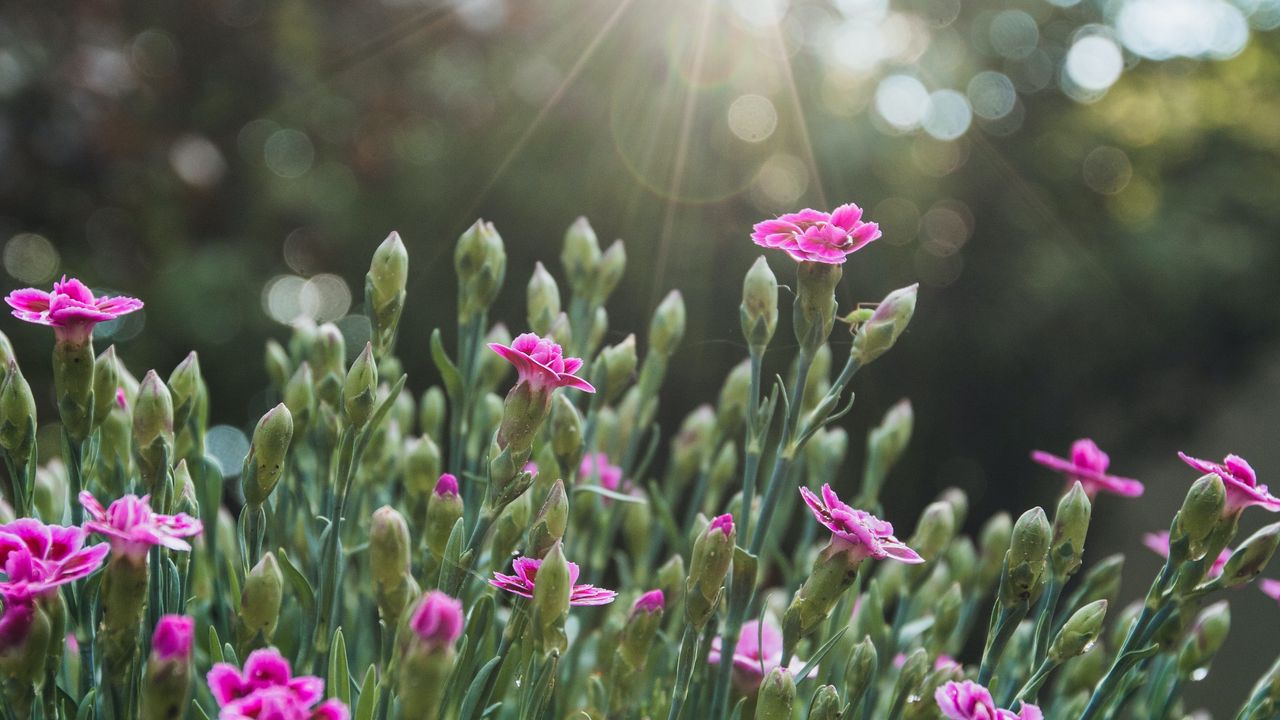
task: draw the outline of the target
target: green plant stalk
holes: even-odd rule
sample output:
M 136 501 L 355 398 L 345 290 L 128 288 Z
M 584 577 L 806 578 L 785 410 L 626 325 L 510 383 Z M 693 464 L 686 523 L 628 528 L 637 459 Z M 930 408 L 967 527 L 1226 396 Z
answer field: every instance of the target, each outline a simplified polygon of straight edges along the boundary
M 1051 573 L 1036 608 L 1036 622 L 1033 640 L 1031 664 L 1028 669 L 1034 671 L 1042 665 L 1048 652 L 1055 613 L 1064 584 L 1064 578 L 1059 577 L 1057 573 Z
M 62 434 L 62 439 L 69 484 L 68 502 L 70 513 L 70 525 L 79 526 L 83 524 L 84 516 L 84 510 L 78 499 L 80 493 L 84 487 L 82 471 L 82 454 L 83 442 L 73 438 L 64 427 Z M 28 491 L 34 488 L 28 485 Z
M 688 694 L 690 684 L 697 658 L 697 648 L 701 632 L 690 624 L 686 624 L 683 630 L 677 664 L 675 684 L 673 688 L 668 716 L 668 720 L 677 720 L 681 717 Z M 720 664 L 729 667 L 728 655 L 724 655 Z
M 994 630 L 990 637 L 982 659 L 977 682 L 981 685 L 989 685 L 991 678 L 1008 643 L 1022 620 L 1028 614 L 1028 605 L 1024 600 L 1011 608 L 996 605 L 996 616 L 992 626 Z
M 1048 658 L 1044 658 L 1014 697 L 1015 700 L 1033 703 L 1040 688 L 1057 664 Z

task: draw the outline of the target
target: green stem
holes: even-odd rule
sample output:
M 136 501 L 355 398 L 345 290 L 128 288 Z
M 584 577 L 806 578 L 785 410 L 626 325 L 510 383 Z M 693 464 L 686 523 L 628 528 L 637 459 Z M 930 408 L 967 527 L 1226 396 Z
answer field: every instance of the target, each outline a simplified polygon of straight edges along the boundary
M 1028 611 L 1027 602 L 1021 602 L 1011 608 L 1000 607 L 997 611 L 997 619 L 994 626 L 995 631 L 984 653 L 981 663 L 978 678 L 978 683 L 985 686 L 989 685 L 991 678 L 1008 643 L 1015 632 L 1017 627 Z
M 1055 611 L 1063 588 L 1063 580 L 1055 574 L 1050 576 L 1036 609 L 1037 617 L 1033 641 L 1031 669 L 1039 668 L 1045 660 L 1048 650 Z
M 1033 702 L 1041 686 L 1052 671 L 1058 664 L 1046 658 L 1042 660 L 1039 665 L 1014 697 L 1015 700 L 1026 702 Z
M 670 709 L 668 715 L 668 720 L 679 720 L 688 693 L 688 689 L 692 675 L 698 641 L 699 632 L 690 625 L 686 623 L 682 636 L 676 671 L 676 679 L 672 694 Z M 726 652 L 721 659 L 721 665 L 730 665 L 729 656 Z

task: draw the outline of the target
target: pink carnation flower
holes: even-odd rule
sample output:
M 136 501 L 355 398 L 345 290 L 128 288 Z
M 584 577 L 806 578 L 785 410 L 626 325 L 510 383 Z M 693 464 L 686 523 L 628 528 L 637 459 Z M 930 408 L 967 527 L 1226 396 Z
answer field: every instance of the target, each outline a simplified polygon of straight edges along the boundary
M 203 531 L 201 521 L 186 514 L 167 515 L 153 512 L 149 504 L 149 496 L 138 497 L 133 495 L 127 495 L 115 501 L 105 510 L 89 491 L 81 491 L 79 500 L 92 519 L 83 524 L 86 530 L 100 534 L 107 538 L 112 551 L 136 559 L 142 559 L 152 546 L 159 545 L 173 550 L 190 551 L 190 544 L 182 538 L 198 535 Z
M 775 668 L 781 667 L 783 650 L 783 637 L 780 629 L 773 619 L 767 616 L 763 621 L 757 620 L 748 621 L 742 625 L 739 638 L 731 659 L 735 684 L 745 692 L 752 692 L 758 688 L 765 675 Z M 721 637 L 714 637 L 707 660 L 709 664 L 720 665 L 723 653 Z M 787 668 L 793 675 L 799 673 L 807 663 L 799 658 L 792 658 Z M 809 676 L 816 675 L 816 667 Z
M 312 676 L 293 676 L 289 662 L 274 648 L 255 650 L 246 659 L 242 671 L 227 663 L 216 663 L 207 675 L 208 685 L 220 708 L 219 720 L 349 720 L 349 709 L 335 698 L 317 705 L 323 697 L 324 682 L 321 678 Z
M 1252 505 L 1256 505 L 1273 512 L 1280 511 L 1280 500 L 1269 492 L 1267 486 L 1258 484 L 1255 471 L 1245 459 L 1233 454 L 1226 457 L 1221 464 L 1194 458 L 1179 451 L 1179 457 L 1187 464 L 1203 474 L 1217 474 L 1224 484 L 1226 492 L 1224 515 L 1230 515 Z
M 815 518 L 833 533 L 833 541 L 838 540 L 852 546 L 864 558 L 869 557 L 877 559 L 889 558 L 906 563 L 915 564 L 924 562 L 923 558 L 893 535 L 893 525 L 864 511 L 855 509 L 841 501 L 827 483 L 821 489 L 821 498 L 806 487 L 800 487 L 799 491 Z
M 433 590 L 425 594 L 414 613 L 410 622 L 411 627 L 421 640 L 432 648 L 444 648 L 451 647 L 464 630 L 465 620 L 461 602 L 442 592 Z
M 35 519 L 23 518 L 0 527 L 0 569 L 6 578 L 0 582 L 0 594 L 7 602 L 18 602 L 47 594 L 60 586 L 88 576 L 100 566 L 109 548 L 105 545 L 83 546 L 88 535 L 82 528 L 47 525 Z
M 807 209 L 758 223 L 753 227 L 752 239 L 756 244 L 765 247 L 785 250 L 796 261 L 843 265 L 847 256 L 879 238 L 881 234 L 877 224 L 861 221 L 863 210 L 853 203 L 840 206 L 830 213 Z
M 1080 482 L 1088 497 L 1092 499 L 1101 491 L 1127 497 L 1141 496 L 1145 490 L 1143 484 L 1138 480 L 1106 474 L 1109 463 L 1109 456 L 1104 452 L 1089 438 L 1076 440 L 1072 445 L 1070 460 L 1061 458 L 1040 450 L 1032 451 L 1031 458 L 1038 464 L 1065 474 L 1069 485 L 1076 481 Z
M 603 452 L 587 453 L 581 461 L 579 469 L 579 478 L 589 480 L 598 478 L 600 486 L 607 490 L 617 491 L 622 484 L 622 471 L 621 467 L 609 463 L 609 457 Z
M 31 287 L 14 291 L 4 299 L 13 309 L 13 315 L 24 321 L 53 327 L 58 340 L 81 344 L 89 340 L 95 325 L 141 309 L 144 305 L 140 300 L 124 296 L 95 298 L 89 288 L 75 278 L 69 279 L 64 275 L 61 281 L 55 282 L 51 293 Z
M 1170 550 L 1170 536 L 1167 530 L 1156 533 L 1148 533 L 1144 535 L 1143 540 L 1144 545 L 1164 558 L 1168 558 Z M 1215 578 L 1220 575 L 1233 551 L 1229 548 L 1224 548 L 1211 565 L 1207 573 L 1209 578 Z
M 488 347 L 512 364 L 517 370 L 519 383 L 527 382 L 536 390 L 570 387 L 592 393 L 596 392 L 592 385 L 575 374 L 583 364 L 581 359 L 562 356 L 562 347 L 548 338 L 541 338 L 533 333 L 525 333 L 515 338 L 509 346 L 491 342 Z
M 162 616 L 157 623 L 152 639 L 151 652 L 152 658 L 160 660 L 173 660 L 183 661 L 190 660 L 194 634 L 194 621 L 191 617 L 180 615 L 171 614 Z
M 950 720 L 1043 720 L 1043 714 L 1039 707 L 1023 702 L 1019 713 L 997 708 L 989 691 L 984 687 L 972 681 L 956 682 L 950 681 L 935 691 L 935 699 L 943 715 Z
M 521 557 L 514 560 L 513 564 L 514 576 L 495 572 L 494 577 L 489 583 L 493 586 L 526 598 L 532 598 L 536 579 L 536 575 L 542 561 L 534 558 Z M 568 562 L 571 587 L 570 605 L 579 606 L 597 606 L 611 603 L 617 596 L 616 592 L 586 584 L 580 585 L 576 584 L 579 574 L 579 569 L 576 563 Z

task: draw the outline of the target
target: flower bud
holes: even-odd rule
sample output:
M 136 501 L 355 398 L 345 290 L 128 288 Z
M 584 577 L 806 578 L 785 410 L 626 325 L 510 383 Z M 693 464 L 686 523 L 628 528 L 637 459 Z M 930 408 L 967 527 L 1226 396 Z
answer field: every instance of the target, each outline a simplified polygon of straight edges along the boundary
M 179 615 L 165 615 L 158 621 L 153 635 L 150 655 L 147 663 L 145 679 L 142 683 L 142 693 L 140 715 L 141 720 L 167 720 L 184 716 L 191 701 L 193 683 L 192 662 L 192 650 L 194 631 L 194 619 Z
M 583 454 L 583 421 L 581 415 L 570 399 L 563 393 L 557 393 L 553 397 L 549 422 L 550 426 L 551 447 L 554 452 L 557 463 L 564 468 L 578 468 Z
M 654 526 L 653 513 L 648 502 L 627 502 L 622 510 L 623 516 L 623 537 L 626 542 L 626 548 L 631 557 L 641 557 L 646 553 L 652 541 L 652 534 Z
M 909 323 L 915 310 L 918 288 L 918 283 L 892 292 L 884 298 L 870 318 L 860 326 L 855 334 L 851 352 L 863 366 L 868 364 L 887 352 L 896 342 Z
M 2 332 L 0 332 L 0 382 L 3 378 L 3 374 L 6 370 L 10 360 L 17 359 L 10 339 Z
M 279 619 L 282 597 L 283 576 L 273 553 L 268 551 L 249 572 L 245 579 L 237 619 L 237 642 L 242 654 L 246 654 L 247 649 L 270 645 Z
M 454 526 L 463 514 L 463 501 L 459 494 L 458 480 L 451 474 L 446 473 L 439 476 L 427 511 L 426 538 L 428 547 L 437 558 L 443 558 L 450 534 Z
M 565 234 L 561 258 L 571 289 L 576 296 L 590 298 L 602 256 L 597 237 L 592 227 L 585 217 L 578 217 Z
M 445 394 L 439 386 L 432 386 L 425 391 L 419 403 L 419 419 L 420 429 L 423 435 L 434 439 L 441 438 L 446 409 Z
M 526 291 L 527 307 L 527 322 L 532 331 L 541 336 L 549 334 L 552 324 L 561 311 L 561 299 L 558 286 L 554 278 L 545 268 L 541 262 L 537 262 Z
M 198 356 L 196 352 L 192 350 L 174 370 L 169 377 L 168 385 L 174 410 L 174 427 L 179 428 L 184 427 L 192 416 L 203 381 L 201 377 Z
M 541 558 L 555 545 L 562 540 L 568 524 L 568 501 L 563 481 L 557 479 L 552 486 L 529 532 L 528 550 L 527 555 L 532 557 Z
M 740 316 L 743 336 L 754 354 L 762 353 L 774 335 L 778 318 L 778 281 L 765 259 L 762 255 L 753 264 L 744 278 Z
M 292 417 L 287 407 L 282 402 L 270 410 L 260 419 L 255 428 L 249 452 L 246 457 L 242 474 L 243 491 L 247 502 L 252 505 L 263 505 L 274 490 L 285 469 L 287 455 L 293 435 L 293 424 Z
M 491 392 L 503 385 L 512 368 L 511 364 L 501 356 L 493 352 L 484 352 L 477 358 L 478 364 L 478 378 L 479 388 L 486 392 Z M 483 341 L 486 346 L 495 344 L 509 346 L 513 340 L 510 331 L 504 323 L 498 322 L 490 328 Z
M 596 283 L 592 303 L 601 306 L 606 302 L 617 286 L 625 272 L 627 259 L 623 241 L 619 239 L 613 242 L 605 251 L 598 265 Z
M 595 353 L 600 347 L 609 328 L 609 322 L 608 313 L 604 305 L 596 306 L 592 316 L 587 345 L 582 354 L 589 356 Z
M 1171 539 L 1171 556 L 1178 541 L 1184 538 L 1189 542 L 1190 554 L 1191 559 L 1199 558 L 1205 551 L 1205 543 L 1222 516 L 1225 504 L 1225 489 L 1222 479 L 1216 474 L 1210 473 L 1199 478 L 1191 487 L 1177 516 Z M 1176 562 L 1184 558 L 1175 558 Z
M 120 377 L 118 360 L 113 344 L 97 356 L 94 365 L 93 387 L 94 391 L 94 425 L 98 426 L 105 420 L 114 406 L 120 386 Z
M 929 670 L 930 666 L 928 653 L 922 648 L 918 648 L 908 655 L 900 670 L 895 684 L 891 706 L 899 708 L 904 706 L 909 698 L 921 696 L 920 688 Z
M 286 357 L 295 362 L 312 359 L 316 344 L 319 340 L 319 328 L 311 317 L 304 315 L 300 315 L 290 323 L 292 332 L 288 342 Z M 292 365 L 287 362 L 282 366 L 286 369 L 282 378 L 287 379 L 292 370 Z
M 553 321 L 549 335 L 564 347 L 572 347 L 574 335 L 571 323 L 566 313 L 560 312 Z
M 634 334 L 629 334 L 623 341 L 603 349 L 593 364 L 592 371 L 592 381 L 602 393 L 601 402 L 612 404 L 622 393 L 634 377 L 637 365 L 636 342 Z
M 758 691 L 755 720 L 791 720 L 792 710 L 796 697 L 796 685 L 791 672 L 785 668 L 775 666 L 764 678 Z
M 665 606 L 665 598 L 661 589 L 654 589 L 640 596 L 634 604 L 619 638 L 618 652 L 633 672 L 641 672 L 645 666 L 648 654 L 661 624 Z
M 346 345 L 344 336 L 334 323 L 325 323 L 318 328 L 315 342 L 312 346 L 308 359 L 319 382 L 323 383 L 330 375 L 340 386 L 345 374 Z M 336 397 L 328 399 L 332 404 L 336 404 Z
M 737 437 L 741 435 L 748 409 L 751 377 L 750 360 L 744 360 L 733 368 L 727 376 L 721 388 L 716 409 L 717 427 L 722 437 Z
M 1061 581 L 1077 573 L 1082 563 L 1082 557 L 1091 515 L 1091 503 L 1080 482 L 1075 481 L 1069 491 L 1060 499 L 1054 518 L 1052 547 L 1050 555 L 1054 573 Z
M 783 654 L 788 657 L 793 653 L 799 641 L 815 632 L 824 624 L 831 612 L 853 583 L 864 556 L 859 548 L 843 541 L 834 541 L 824 547 L 805 581 L 795 594 L 782 619 L 783 641 Z
M 1058 633 L 1048 651 L 1048 656 L 1052 661 L 1059 663 L 1087 652 L 1097 640 L 1100 634 L 1108 605 L 1108 601 L 1104 599 L 1089 603 L 1072 614 Z
M 271 386 L 278 391 L 283 389 L 292 371 L 292 364 L 286 351 L 280 343 L 272 339 L 267 341 L 265 348 L 264 364 Z
M 381 591 L 382 586 L 398 585 L 403 576 L 410 572 L 410 560 L 411 544 L 408 526 L 403 516 L 389 505 L 384 505 L 373 513 L 370 527 L 369 544 L 369 556 L 371 561 L 373 576 Z M 389 615 L 393 623 L 400 616 L 398 612 Z
M 967 536 L 957 536 L 948 547 L 945 556 L 946 565 L 950 572 L 950 579 L 969 589 L 977 571 L 977 551 L 971 539 Z
M 841 715 L 841 705 L 839 695 L 835 687 L 831 685 L 823 685 L 816 691 L 809 710 L 808 720 L 838 720 Z
M 732 515 L 726 514 L 715 518 L 698 537 L 693 546 L 689 575 L 686 585 L 686 615 L 690 623 L 697 629 L 701 629 L 716 610 L 733 555 L 733 551 L 736 534 Z
M 158 440 L 162 440 L 171 446 L 173 441 L 174 423 L 174 410 L 170 391 L 155 372 L 151 369 L 144 378 L 140 386 L 133 413 L 134 425 L 134 440 L 137 447 L 142 448 L 148 447 Z
M 1067 607 L 1079 606 L 1100 599 L 1115 601 L 1119 592 L 1124 560 L 1123 554 L 1113 554 L 1095 563 L 1084 575 L 1080 583 L 1079 588 L 1072 596 L 1076 600 L 1075 604 Z
M 737 476 L 738 453 L 736 443 L 732 441 L 727 441 L 723 445 L 712 464 L 708 477 L 708 485 L 717 495 L 732 484 Z
M 15 360 L 10 357 L 4 378 L 0 385 L 0 446 L 19 463 L 24 465 L 31 458 L 36 429 L 36 407 L 31 389 Z
M 64 428 L 73 439 L 80 441 L 86 440 L 92 427 L 93 401 L 93 373 L 95 361 L 91 335 L 82 341 L 75 339 L 57 339 L 53 354 L 53 371 L 56 402 Z
M 4 696 L 6 708 L 20 717 L 31 717 L 31 706 L 34 701 L 34 685 L 44 676 L 52 631 L 50 620 L 33 601 L 22 601 L 6 602 L 3 615 L 0 619 L 0 682 L 5 691 Z
M 676 608 L 683 599 L 686 579 L 685 565 L 682 556 L 674 553 L 655 573 L 655 582 L 663 592 L 667 607 Z
M 1042 508 L 1036 507 L 1022 514 L 1014 526 L 1008 552 L 1006 556 L 1007 570 L 1001 582 L 1000 601 L 1006 608 L 1029 600 L 1039 585 L 1046 562 L 1051 534 L 1051 527 Z
M 663 300 L 656 309 L 650 325 L 649 336 L 650 350 L 662 357 L 670 357 L 675 351 L 683 337 L 686 325 L 686 314 L 684 302 L 681 293 L 677 290 L 672 290 Z
M 351 426 L 357 429 L 362 428 L 367 422 L 373 411 L 377 401 L 377 393 L 378 375 L 371 344 L 367 343 L 364 349 L 352 364 L 345 381 L 343 393 L 345 416 Z
M 393 346 L 399 321 L 404 305 L 408 266 L 408 256 L 407 251 L 398 233 L 393 230 L 374 252 L 365 285 L 367 308 L 372 326 L 372 334 L 379 357 L 388 354 Z
M 797 264 L 797 281 L 796 296 L 793 306 L 793 327 L 796 338 L 803 350 L 812 354 L 827 340 L 833 326 L 836 309 L 835 290 L 842 276 L 842 266 L 823 263 L 802 262 Z
M 937 500 L 948 504 L 952 507 L 954 521 L 957 528 L 962 527 L 967 516 L 969 508 L 969 500 L 967 494 L 961 489 L 957 487 L 948 487 L 941 492 Z
M 404 453 L 404 482 L 406 495 L 415 501 L 425 503 L 435 486 L 440 474 L 441 460 L 439 448 L 429 435 L 418 438 L 412 438 L 406 441 Z
M 545 652 L 556 650 L 563 654 L 567 647 L 567 638 L 564 627 L 568 615 L 571 590 L 571 578 L 569 568 L 560 543 L 554 544 L 537 570 L 537 578 L 534 584 L 532 603 L 532 629 L 538 646 Z
M 954 511 L 948 502 L 936 501 L 926 507 L 922 514 L 914 534 L 907 544 L 928 562 L 933 560 L 945 550 L 955 533 Z
M 710 406 L 704 404 L 697 407 L 684 418 L 677 434 L 671 441 L 672 460 L 669 471 L 673 474 L 676 486 L 682 486 L 692 479 L 699 469 L 704 455 L 710 451 L 711 437 L 715 427 L 715 415 Z
M 1192 628 L 1182 647 L 1178 657 L 1178 675 L 1185 680 L 1200 680 L 1206 675 L 1209 665 L 1225 640 L 1230 628 L 1230 610 L 1227 601 L 1220 601 L 1206 608 L 1198 615 Z
M 856 708 L 876 679 L 878 672 L 878 660 L 876 647 L 870 636 L 864 636 L 853 649 L 844 677 L 846 698 L 851 705 Z
M 447 681 L 455 664 L 455 643 L 466 625 L 461 602 L 439 591 L 430 591 L 419 601 L 409 623 L 411 632 L 402 633 L 402 653 L 397 692 L 399 708 L 397 717 L 401 720 L 436 720 Z
M 940 598 L 934 608 L 934 621 L 930 631 L 932 640 L 931 649 L 937 654 L 941 654 L 945 651 L 954 632 L 959 623 L 960 616 L 964 603 L 964 596 L 960 583 L 952 582 L 949 588 Z
M 460 236 L 455 251 L 455 269 L 459 284 L 459 317 L 467 317 L 487 309 L 494 301 L 505 277 L 507 259 L 502 239 L 492 224 L 482 220 L 478 220 Z
M 1000 576 L 1005 553 L 1009 546 L 1012 533 L 1012 519 L 1006 512 L 999 512 L 991 517 L 983 526 L 979 536 L 980 558 L 978 576 L 979 589 L 984 592 L 993 585 Z
M 309 363 L 304 361 L 300 364 L 295 372 L 286 384 L 283 395 L 284 404 L 288 409 L 293 420 L 296 432 L 304 436 L 315 407 L 315 400 L 314 377 Z
M 851 620 L 851 634 L 855 637 L 868 637 L 874 645 L 887 646 L 890 628 L 885 618 L 883 599 L 886 594 L 878 578 L 872 580 L 856 607 Z
M 1227 561 L 1218 582 L 1224 587 L 1236 587 L 1253 580 L 1266 568 L 1280 544 L 1280 523 L 1273 523 L 1260 529 L 1243 542 L 1231 555 Z

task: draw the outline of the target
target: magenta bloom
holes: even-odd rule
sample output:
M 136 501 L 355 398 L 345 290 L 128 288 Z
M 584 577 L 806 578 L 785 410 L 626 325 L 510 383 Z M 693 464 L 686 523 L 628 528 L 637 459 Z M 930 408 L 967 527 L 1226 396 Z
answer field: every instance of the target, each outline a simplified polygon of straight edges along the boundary
M 14 316 L 27 322 L 52 326 L 59 340 L 80 344 L 90 340 L 95 325 L 141 309 L 144 305 L 140 300 L 124 296 L 95 298 L 92 292 L 80 281 L 73 278 L 69 280 L 64 275 L 61 281 L 55 282 L 52 292 L 29 288 L 13 291 L 4 299 L 12 307 Z
M 494 577 L 489 583 L 493 586 L 526 598 L 532 598 L 536 579 L 536 575 L 542 561 L 534 558 L 520 557 L 513 561 L 514 576 L 495 572 Z M 570 606 L 597 606 L 611 603 L 617 597 L 617 592 L 584 584 L 576 584 L 579 574 L 579 569 L 576 563 L 567 562 L 572 588 L 570 598 Z
M 434 490 L 434 494 L 438 496 L 443 496 L 450 495 L 457 496 L 459 493 L 459 485 L 455 475 L 448 473 L 444 473 L 439 477 Z
M 1260 581 L 1260 590 L 1274 600 L 1280 601 L 1280 580 L 1267 578 Z
M 159 660 L 170 660 L 185 661 L 190 659 L 193 642 L 194 630 L 194 622 L 193 618 L 181 615 L 169 614 L 161 617 L 157 623 L 152 639 L 151 652 L 152 658 Z
M 997 708 L 989 691 L 984 687 L 972 681 L 966 681 L 959 683 L 951 681 L 936 690 L 935 699 L 943 715 L 950 720 L 1043 720 L 1043 714 L 1039 707 L 1023 702 L 1019 713 Z
M 34 519 L 24 518 L 0 527 L 0 570 L 4 575 L 4 580 L 0 582 L 0 594 L 7 603 L 24 601 L 47 594 L 60 586 L 88 576 L 100 566 L 108 550 L 104 545 L 84 547 L 87 534 L 82 528 L 46 525 Z
M 1229 515 L 1239 511 L 1248 506 L 1256 505 L 1273 512 L 1280 511 L 1280 499 L 1270 493 L 1266 485 L 1259 485 L 1254 470 L 1245 459 L 1233 454 L 1227 456 L 1221 464 L 1194 458 L 1179 451 L 1179 457 L 1188 465 L 1205 474 L 1217 474 L 1224 484 L 1226 493 L 1224 515 Z
M 461 602 L 442 592 L 433 590 L 425 594 L 411 618 L 410 624 L 415 633 L 431 648 L 446 648 L 451 647 L 464 630 L 465 620 Z
M 759 686 L 765 675 L 775 668 L 781 667 L 783 648 L 783 637 L 780 629 L 772 618 L 766 616 L 764 620 L 752 620 L 743 624 L 731 661 L 733 665 L 733 678 L 736 685 L 745 692 L 752 692 Z M 721 637 L 714 637 L 708 657 L 709 664 L 719 665 L 723 654 Z M 787 668 L 793 675 L 799 673 L 807 662 L 793 657 Z M 816 669 L 808 677 L 816 675 Z
M 843 264 L 847 256 L 879 238 L 881 234 L 877 224 L 861 221 L 863 209 L 851 203 L 840 206 L 830 213 L 809 209 L 756 223 L 751 238 L 756 244 L 767 248 L 784 249 L 795 261 Z
M 607 456 L 604 452 L 587 453 L 580 462 L 579 475 L 581 479 L 593 479 L 598 477 L 600 486 L 607 490 L 617 491 L 622 483 L 622 470 L 619 466 L 610 464 Z
M 105 510 L 89 491 L 81 491 L 79 500 L 92 519 L 85 522 L 84 529 L 103 535 L 107 538 L 113 552 L 137 559 L 143 558 L 152 546 L 159 545 L 173 550 L 190 551 L 190 545 L 184 538 L 202 533 L 202 522 L 184 513 L 168 515 L 153 512 L 149 504 L 149 496 L 138 497 L 133 495 L 127 495 L 115 501 Z
M 488 347 L 512 364 L 518 371 L 518 382 L 527 382 L 535 390 L 571 387 L 591 393 L 595 392 L 594 386 L 573 374 L 583 365 L 582 359 L 562 356 L 562 347 L 548 338 L 542 338 L 532 333 L 525 333 L 515 338 L 509 346 L 491 342 Z
M 638 598 L 635 602 L 632 609 L 632 613 L 643 612 L 651 613 L 662 611 L 665 606 L 665 597 L 662 589 L 656 589 L 645 593 Z
M 708 525 L 706 532 L 719 531 L 727 537 L 731 536 L 734 531 L 733 515 L 727 513 L 714 517 Z
M 833 541 L 839 541 L 854 547 L 863 558 L 869 557 L 877 559 L 889 558 L 911 564 L 924 563 L 923 558 L 893 535 L 893 525 L 864 511 L 855 509 L 841 501 L 828 484 L 823 484 L 821 498 L 806 487 L 800 487 L 799 491 L 815 518 L 833 533 Z
M 1101 491 L 1127 497 L 1141 496 L 1145 490 L 1143 484 L 1137 480 L 1106 474 L 1109 463 L 1109 456 L 1104 452 L 1090 439 L 1078 439 L 1072 444 L 1070 460 L 1058 457 L 1043 451 L 1033 451 L 1031 455 L 1033 461 L 1041 465 L 1065 474 L 1069 485 L 1076 481 L 1080 482 L 1088 497 L 1092 499 Z
M 1144 545 L 1164 558 L 1168 558 L 1170 550 L 1170 537 L 1168 531 L 1163 531 L 1156 533 L 1148 533 L 1144 535 L 1143 540 Z M 1224 548 L 1211 565 L 1207 574 L 1209 578 L 1215 578 L 1220 575 L 1233 551 L 1229 548 Z
M 227 663 L 216 663 L 207 675 L 208 685 L 220 708 L 219 720 L 349 720 L 349 709 L 335 698 L 317 705 L 323 697 L 324 682 L 321 678 L 312 676 L 293 676 L 289 662 L 274 648 L 253 651 L 246 660 L 242 671 Z

